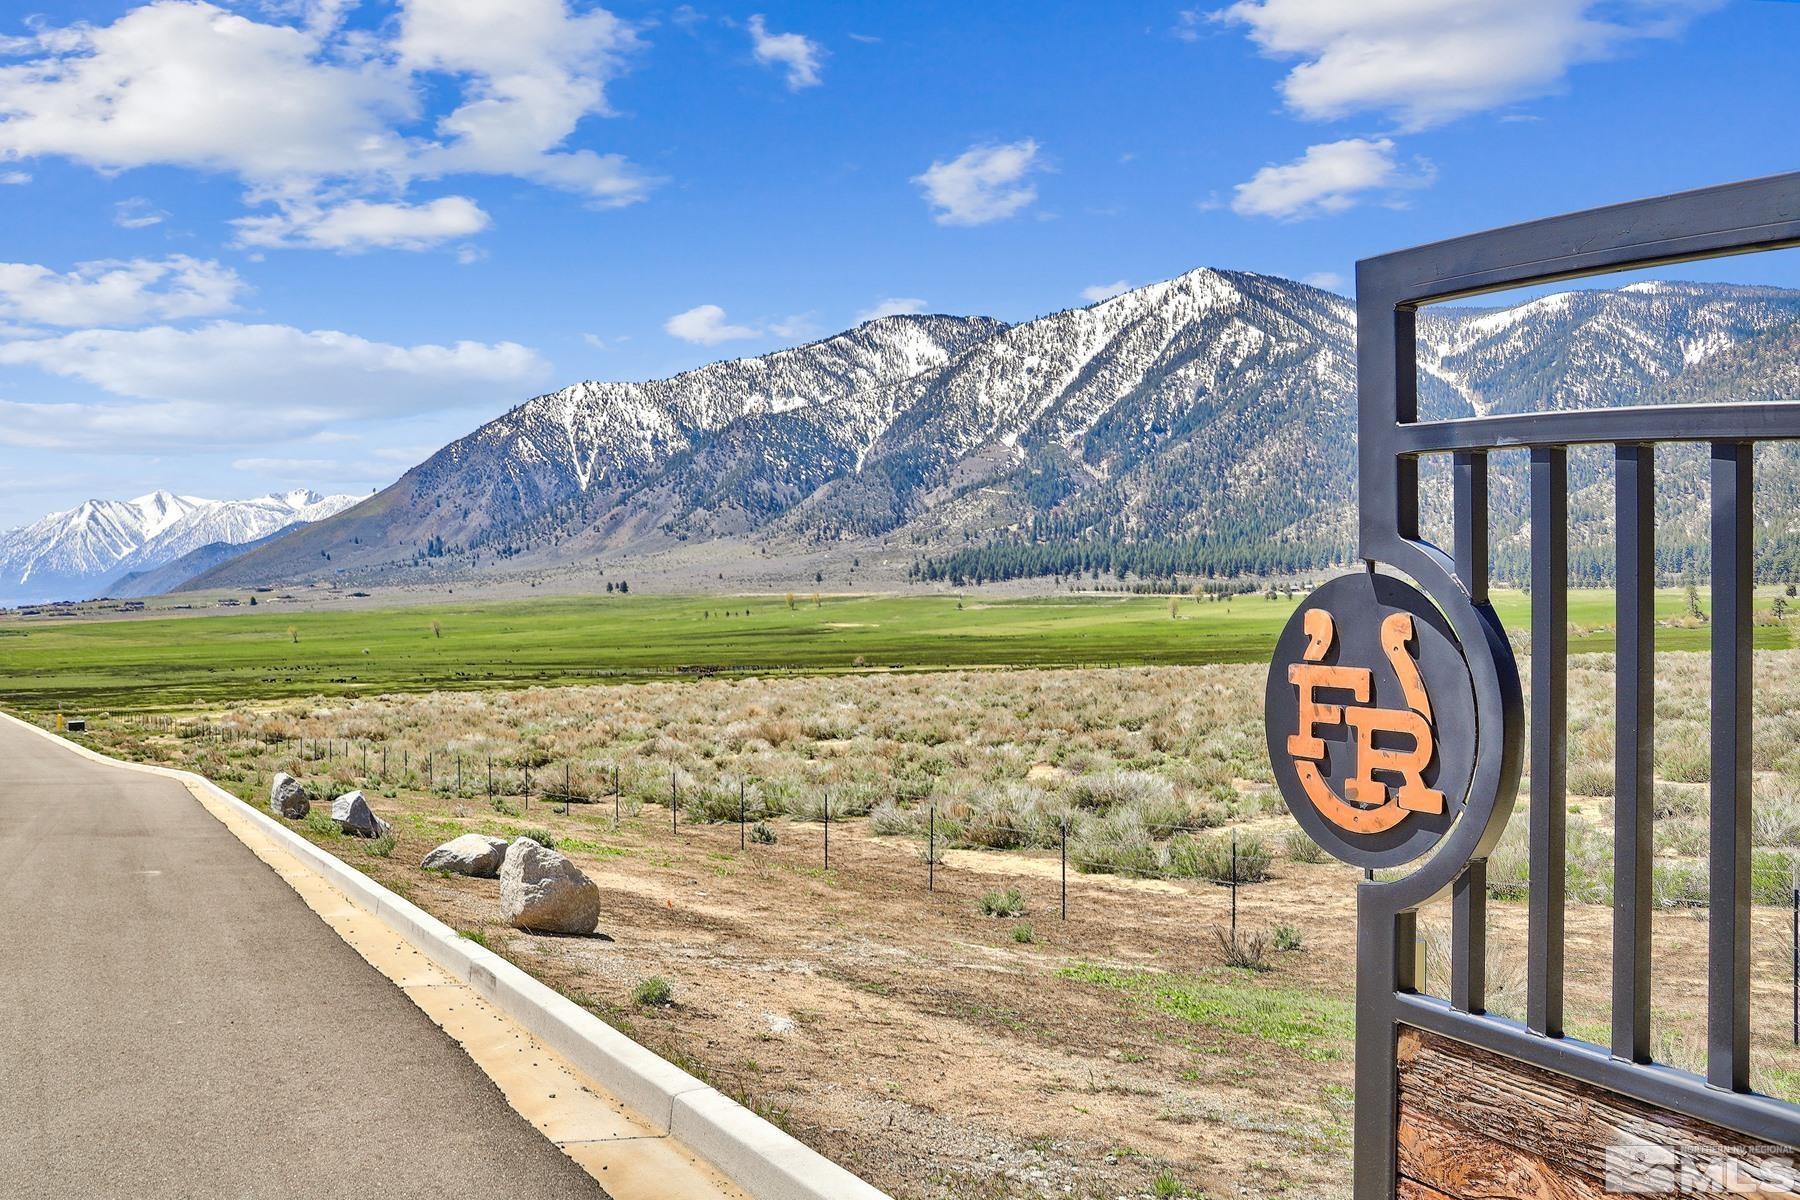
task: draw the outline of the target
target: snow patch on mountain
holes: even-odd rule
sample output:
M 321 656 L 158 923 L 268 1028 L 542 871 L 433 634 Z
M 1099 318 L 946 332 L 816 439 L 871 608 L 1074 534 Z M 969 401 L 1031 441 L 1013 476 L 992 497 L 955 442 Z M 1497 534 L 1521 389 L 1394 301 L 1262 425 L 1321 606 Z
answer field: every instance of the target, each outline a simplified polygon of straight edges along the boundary
M 130 500 L 92 500 L 0 534 L 0 602 L 13 603 L 85 598 L 122 573 L 160 566 L 202 546 L 214 543 L 243 544 L 296 524 L 321 520 L 360 502 L 362 496 L 326 495 L 302 489 L 245 500 L 216 500 L 159 490 Z

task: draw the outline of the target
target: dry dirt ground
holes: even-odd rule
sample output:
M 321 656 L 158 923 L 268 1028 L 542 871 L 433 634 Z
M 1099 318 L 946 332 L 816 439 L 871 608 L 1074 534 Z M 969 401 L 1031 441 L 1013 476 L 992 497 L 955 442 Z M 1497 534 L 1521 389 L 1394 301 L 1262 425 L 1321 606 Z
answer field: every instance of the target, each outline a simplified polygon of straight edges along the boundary
M 775 820 L 776 844 L 740 846 L 737 826 L 684 826 L 671 834 L 667 810 L 651 804 L 614 827 L 609 804 L 560 810 L 537 801 L 515 818 L 500 818 L 484 804 L 405 794 L 380 802 L 398 834 L 390 857 L 373 857 L 361 842 L 308 831 L 320 843 L 751 1106 L 897 1197 L 1340 1196 L 1349 1193 L 1353 870 L 1279 861 L 1272 881 L 1238 889 L 1238 922 L 1245 932 L 1295 926 L 1304 948 L 1272 954 L 1264 974 L 1225 966 L 1215 932 L 1229 923 L 1230 890 L 1201 883 L 1069 875 L 1067 921 L 1061 921 L 1055 853 L 949 851 L 931 891 L 917 842 L 871 836 L 863 820 L 832 825 L 830 869 L 823 867 L 823 827 Z M 434 875 L 416 866 L 426 851 L 458 831 L 514 832 L 525 827 L 552 830 L 604 890 L 601 932 L 592 939 L 528 935 L 498 923 L 497 883 Z M 1665 1049 L 1676 1055 L 1697 1035 L 1704 994 L 1704 922 L 1678 912 L 1659 920 L 1657 999 Z M 1570 1029 L 1603 1040 L 1609 909 L 1576 905 L 1570 913 Z M 1760 1031 L 1787 1030 L 1786 913 L 1758 910 L 1756 1019 Z M 1496 1007 L 1517 993 L 1524 906 L 1492 905 Z M 983 916 L 983 893 L 1016 884 L 1028 908 L 1020 919 Z M 1800 1061 L 1775 1038 L 1759 1037 L 1763 1075 L 1788 1079 Z M 651 975 L 671 981 L 676 1002 L 662 1009 L 634 1004 L 633 989 Z
M 328 821 L 300 826 L 308 835 L 904 1200 L 1046 1196 L 1343 1196 L 1348 1194 L 1355 871 L 1293 860 L 1295 826 L 1269 792 L 1259 716 L 1260 667 L 1238 666 L 690 682 L 273 702 L 143 722 L 100 722 L 92 740 L 122 755 L 195 768 L 257 802 L 275 769 L 295 771 L 321 796 L 361 786 L 398 835 L 392 846 L 339 838 Z M 1229 967 L 1215 932 L 1229 924 L 1230 891 L 1196 880 L 1070 874 L 1068 921 L 1059 919 L 1057 851 L 950 849 L 929 891 L 918 817 L 927 797 L 943 820 L 1032 825 L 1031 845 L 1072 812 L 1077 850 L 1093 830 L 1151 826 L 1173 813 L 1254 836 L 1276 851 L 1271 880 L 1238 889 L 1240 929 L 1267 937 L 1287 925 L 1302 948 L 1269 952 L 1267 972 Z M 428 875 L 417 864 L 432 847 L 465 830 L 509 836 L 543 830 L 603 888 L 602 937 L 534 937 L 498 923 L 497 884 Z M 1705 848 L 1704 655 L 1659 660 L 1657 839 L 1665 902 L 1686 903 Z M 1596 901 L 1610 879 L 1611 675 L 1605 656 L 1583 656 L 1570 670 L 1570 896 Z M 1800 676 L 1789 653 L 1758 659 L 1756 847 L 1781 869 L 1800 849 Z M 1672 907 L 1657 918 L 1654 1034 L 1658 1061 L 1694 1070 L 1704 1049 L 1705 911 Z M 1753 1084 L 1774 1095 L 1800 1097 L 1800 1056 L 1790 1044 L 1790 913 L 1759 907 L 1753 937 Z M 818 822 L 771 819 L 775 844 L 740 844 L 736 825 L 671 824 L 660 799 L 674 769 L 688 798 L 734 801 L 738 779 L 799 814 L 826 787 L 839 803 L 856 797 L 906 834 L 876 837 L 866 817 L 833 822 L 829 870 Z M 1570 905 L 1567 1029 L 1588 1041 L 1607 1041 L 1611 910 L 1600 903 Z M 1499 898 L 1490 903 L 1489 1005 L 1501 1015 L 1521 1015 L 1525 906 Z M 518 793 L 527 762 L 539 787 L 559 784 L 572 761 L 576 790 L 607 791 L 593 767 L 623 762 L 623 821 L 607 801 L 562 812 Z M 1523 808 L 1489 866 L 1493 881 L 1523 880 Z M 1447 913 L 1425 913 L 1429 990 L 1441 995 Z M 983 916 L 984 892 L 1020 887 L 1023 916 Z M 672 982 L 673 1006 L 638 1005 L 633 990 L 653 975 Z M 498 803 L 488 802 L 481 764 L 490 750 L 504 765 Z M 472 770 L 462 799 L 448 795 L 451 760 Z

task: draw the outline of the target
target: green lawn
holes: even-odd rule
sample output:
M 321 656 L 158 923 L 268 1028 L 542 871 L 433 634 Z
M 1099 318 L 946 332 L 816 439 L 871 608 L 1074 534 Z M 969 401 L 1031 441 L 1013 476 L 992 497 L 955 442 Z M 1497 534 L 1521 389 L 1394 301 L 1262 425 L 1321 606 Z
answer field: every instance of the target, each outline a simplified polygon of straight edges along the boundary
M 1064 597 L 1006 600 L 933 596 L 876 596 L 802 600 L 791 610 L 783 598 L 608 596 L 360 610 L 234 613 L 191 617 L 15 623 L 0 626 L 0 703 L 16 708 L 80 711 L 155 709 L 296 695 L 524 686 L 717 671 L 737 674 L 985 666 L 1140 665 L 1259 661 L 1265 657 L 1295 602 L 1242 596 L 1229 603 L 1181 601 L 1179 621 L 1169 619 L 1167 597 Z M 1572 646 L 1583 651 L 1611 649 L 1612 593 L 1580 590 L 1571 596 Z M 1709 632 L 1698 627 L 1659 630 L 1663 649 L 1704 649 Z M 1527 626 L 1528 598 L 1508 591 L 1496 599 L 1509 628 Z M 1792 643 L 1787 624 L 1759 625 L 1758 647 L 1785 648 Z M 1681 591 L 1659 593 L 1659 613 L 1675 619 L 1685 610 Z

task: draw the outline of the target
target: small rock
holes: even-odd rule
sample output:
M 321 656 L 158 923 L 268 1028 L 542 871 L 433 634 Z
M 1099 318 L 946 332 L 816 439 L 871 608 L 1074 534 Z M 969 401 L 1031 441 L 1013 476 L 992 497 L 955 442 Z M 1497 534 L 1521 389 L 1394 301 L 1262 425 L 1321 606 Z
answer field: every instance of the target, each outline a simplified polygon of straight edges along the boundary
M 376 838 L 386 835 L 390 830 L 390 825 L 372 812 L 361 791 L 353 791 L 337 797 L 332 803 L 331 817 L 339 825 L 341 833 L 370 838 Z
M 508 846 L 506 839 L 470 833 L 459 836 L 429 852 L 421 862 L 424 869 L 441 869 L 456 874 L 480 878 L 497 878 Z
M 502 917 L 512 926 L 530 931 L 578 934 L 590 934 L 597 928 L 600 898 L 599 887 L 562 854 L 529 839 L 518 838 L 507 848 L 499 874 Z
M 276 773 L 271 785 L 269 807 L 272 813 L 291 820 L 305 819 L 310 810 L 310 800 L 302 784 L 296 779 L 285 773 Z

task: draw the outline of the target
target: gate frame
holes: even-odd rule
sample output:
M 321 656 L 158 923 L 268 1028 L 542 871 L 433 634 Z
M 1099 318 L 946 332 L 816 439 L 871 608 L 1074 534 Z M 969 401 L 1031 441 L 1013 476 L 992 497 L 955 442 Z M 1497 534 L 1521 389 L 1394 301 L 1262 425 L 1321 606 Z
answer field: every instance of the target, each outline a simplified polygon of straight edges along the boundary
M 1443 612 L 1463 644 L 1477 696 L 1477 761 L 1469 808 L 1419 868 L 1389 883 L 1368 879 L 1358 887 L 1354 1165 L 1356 1200 L 1392 1200 L 1397 1186 L 1398 1031 L 1405 1024 L 1779 1145 L 1800 1147 L 1800 1107 L 1749 1091 L 1750 760 L 1753 582 L 1752 446 L 1759 440 L 1800 439 L 1800 401 L 1573 410 L 1419 422 L 1415 313 L 1425 305 L 1523 286 L 1800 245 L 1800 171 L 1573 213 L 1381 255 L 1357 263 L 1360 557 L 1409 577 Z M 1651 760 L 1654 612 L 1654 444 L 1703 441 L 1712 445 L 1713 646 L 1709 891 L 1708 1071 L 1703 1077 L 1655 1062 L 1650 1053 Z M 1572 444 L 1614 444 L 1618 454 L 1618 768 L 1616 780 L 1612 1046 L 1567 1038 L 1562 1027 L 1566 693 L 1566 448 Z M 1501 1019 L 1484 1012 L 1486 861 L 1511 815 L 1522 773 L 1527 728 L 1532 758 L 1527 1022 Z M 1513 653 L 1488 597 L 1488 452 L 1519 447 L 1530 451 L 1531 571 L 1534 687 L 1529 724 Z M 1419 536 L 1419 462 L 1425 453 L 1453 456 L 1454 546 L 1449 554 Z M 1449 892 L 1452 912 L 1450 998 L 1426 996 L 1416 910 Z

